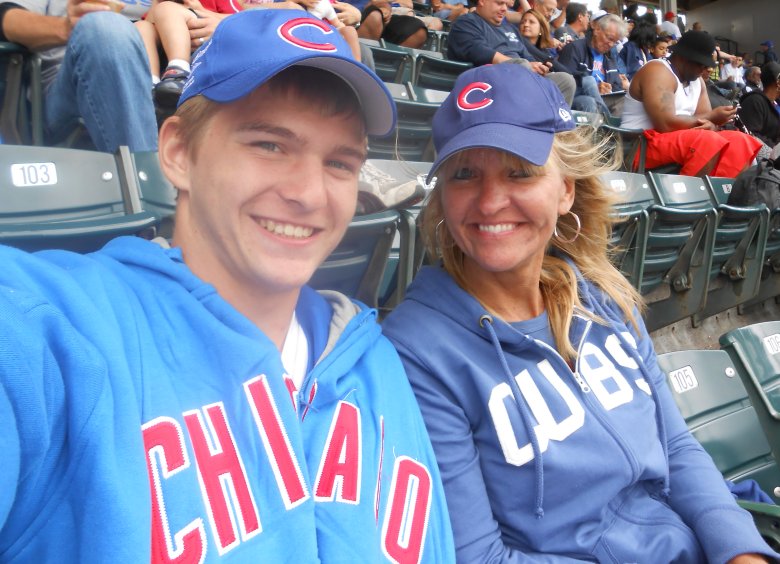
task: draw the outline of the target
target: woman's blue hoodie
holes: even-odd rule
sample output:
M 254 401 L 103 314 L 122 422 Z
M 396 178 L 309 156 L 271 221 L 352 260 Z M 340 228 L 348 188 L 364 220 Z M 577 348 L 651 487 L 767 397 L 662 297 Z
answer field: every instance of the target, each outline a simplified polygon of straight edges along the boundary
M 657 365 L 651 341 L 643 325 L 638 332 L 624 322 L 618 308 L 593 286 L 580 279 L 579 292 L 584 307 L 609 323 L 603 326 L 582 312 L 575 315 L 570 336 L 578 355 L 571 368 L 553 348 L 524 334 L 489 313 L 474 298 L 459 287 L 441 267 L 427 267 L 418 274 L 405 299 L 386 320 L 383 329 L 399 351 L 426 421 L 444 482 L 459 562 L 546 562 L 591 561 L 620 563 L 725 562 L 740 553 L 774 554 L 758 534 L 749 514 L 738 507 L 708 455 L 690 435 Z

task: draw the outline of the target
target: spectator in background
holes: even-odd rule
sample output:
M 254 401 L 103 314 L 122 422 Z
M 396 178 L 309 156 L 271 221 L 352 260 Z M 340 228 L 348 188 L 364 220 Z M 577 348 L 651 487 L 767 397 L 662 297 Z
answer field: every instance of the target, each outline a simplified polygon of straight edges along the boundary
M 386 0 L 353 0 L 349 3 L 362 10 L 362 18 L 358 33 L 358 37 L 376 40 L 383 39 L 394 44 L 415 48 L 421 48 L 427 40 L 428 34 L 426 23 L 422 20 L 411 15 L 394 14 L 392 5 Z M 411 0 L 409 0 L 407 9 L 411 9 Z
M 652 59 L 651 51 L 656 42 L 657 37 L 655 24 L 644 17 L 640 17 L 635 20 L 635 24 L 629 35 L 628 40 L 618 55 L 623 60 L 626 70 L 626 76 L 630 80 L 634 75 L 647 61 Z
M 653 59 L 665 59 L 668 55 L 669 47 L 671 43 L 671 39 L 667 36 L 663 35 L 656 38 L 650 53 Z
M 676 162 L 682 166 L 680 174 L 691 176 L 714 174 L 718 176 L 734 177 L 752 162 L 761 147 L 761 142 L 739 131 L 721 131 L 718 127 L 733 121 L 736 108 L 723 106 L 712 109 L 700 75 L 712 64 L 715 42 L 707 32 L 688 31 L 673 48 L 670 60 L 650 61 L 637 72 L 632 81 L 623 108 L 622 127 L 645 130 L 647 142 L 646 165 L 650 169 Z
M 771 151 L 780 141 L 780 118 L 778 104 L 780 73 L 780 63 L 776 62 L 764 63 L 760 70 L 760 80 L 762 84 L 762 90 L 755 90 L 746 94 L 741 98 L 738 114 L 742 122 L 749 132 L 758 138 Z
M 534 60 L 539 60 L 554 59 L 559 55 L 554 45 L 550 32 L 549 24 L 541 14 L 535 10 L 532 9 L 525 12 L 522 17 L 519 27 L 520 34 L 526 41 L 526 45 Z M 561 68 L 557 70 L 565 71 L 565 69 Z
M 122 3 L 84 0 L 16 0 L 12 3 L 1 3 L 2 40 L 16 42 L 40 53 L 43 63 L 44 109 L 44 125 L 47 144 L 63 140 L 77 126 L 81 117 L 93 144 L 99 151 L 114 152 L 121 145 L 128 145 L 132 151 L 152 151 L 157 149 L 157 127 L 151 93 L 152 83 L 148 63 L 141 38 L 128 17 L 112 12 L 112 7 L 121 7 Z M 141 13 L 131 12 L 126 16 L 141 17 Z
M 764 54 L 764 58 L 765 62 L 778 62 L 778 57 L 774 49 L 774 45 L 772 40 L 766 40 L 760 44 L 760 51 Z
M 554 37 L 564 44 L 564 45 L 571 42 L 584 37 L 589 28 L 590 16 L 586 5 L 578 2 L 570 2 L 566 8 L 566 16 L 565 25 L 559 28 L 554 31 Z
M 617 16 L 621 16 L 621 11 L 619 5 L 618 0 L 601 0 L 599 5 L 599 9 L 604 11 L 609 14 L 612 14 Z
M 704 31 L 702 22 L 697 21 L 692 24 L 692 28 L 691 29 L 695 31 Z
M 667 11 L 664 15 L 664 21 L 659 26 L 659 34 L 665 34 L 672 38 L 675 41 L 681 37 L 681 32 L 676 23 L 676 17 L 675 13 L 671 11 Z
M 741 56 L 734 56 L 729 63 L 725 64 L 724 65 L 721 72 L 721 81 L 718 85 L 723 88 L 730 89 L 738 94 L 745 87 L 744 70 L 742 65 L 743 59 Z
M 565 46 L 560 55 L 559 60 L 574 76 L 577 83 L 572 109 L 611 116 L 611 112 L 601 96 L 615 92 L 624 91 L 628 88 L 628 81 L 619 73 L 616 62 L 609 51 L 625 34 L 626 25 L 621 18 L 613 14 L 608 14 L 595 21 L 586 36 Z
M 747 72 L 745 76 L 745 92 L 750 92 L 758 90 L 762 90 L 761 75 L 761 68 L 757 66 L 751 66 Z
M 468 12 L 468 0 L 452 0 L 452 2 L 444 2 L 441 0 L 431 0 L 430 4 L 431 4 L 433 15 L 439 18 L 454 21 L 458 17 Z
M 509 6 L 509 0 L 476 0 L 475 10 L 458 18 L 453 24 L 448 37 L 448 59 L 470 62 L 476 66 L 508 62 L 515 62 L 523 65 L 539 75 L 547 77 L 555 83 L 568 101 L 573 99 L 575 88 L 574 78 L 566 72 L 550 72 L 556 62 L 536 60 L 528 50 L 524 39 L 513 25 L 504 19 Z

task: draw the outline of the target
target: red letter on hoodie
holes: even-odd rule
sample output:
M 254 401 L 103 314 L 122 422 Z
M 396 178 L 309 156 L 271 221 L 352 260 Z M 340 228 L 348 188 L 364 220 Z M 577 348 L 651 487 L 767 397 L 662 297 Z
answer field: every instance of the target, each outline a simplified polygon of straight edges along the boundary
M 335 411 L 317 477 L 315 488 L 315 500 L 323 501 L 337 501 L 355 504 L 359 503 L 361 476 L 361 449 L 362 443 L 360 419 L 360 413 L 356 406 L 346 402 L 340 401 Z
M 383 551 L 390 560 L 402 564 L 416 564 L 420 562 L 427 530 L 429 513 L 431 502 L 431 478 L 427 468 L 409 457 L 401 456 L 396 459 L 388 501 L 383 524 Z
M 217 542 L 218 553 L 222 555 L 239 544 L 239 533 L 231 516 L 235 514 L 242 540 L 247 540 L 261 531 L 260 521 L 256 504 L 248 484 L 245 468 L 236 448 L 235 442 L 225 417 L 224 407 L 220 402 L 203 408 L 205 420 L 200 410 L 185 412 L 183 416 L 189 432 L 194 451 L 203 498 Z M 232 487 L 228 488 L 224 486 L 226 480 Z M 207 424 L 211 432 L 207 435 Z M 230 504 L 238 506 L 231 509 Z
M 151 559 L 153 563 L 170 563 L 185 564 L 202 562 L 205 555 L 204 549 L 206 541 L 202 518 L 195 519 L 184 528 L 171 537 L 165 503 L 162 492 L 162 480 L 167 479 L 190 466 L 184 443 L 182 429 L 177 421 L 168 417 L 159 417 L 142 425 L 142 433 L 145 449 L 151 489 L 152 514 L 151 549 Z

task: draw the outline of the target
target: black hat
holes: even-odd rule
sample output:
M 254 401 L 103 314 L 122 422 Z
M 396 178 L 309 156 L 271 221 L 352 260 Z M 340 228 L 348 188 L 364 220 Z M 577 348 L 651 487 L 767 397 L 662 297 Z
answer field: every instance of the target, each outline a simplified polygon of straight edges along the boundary
M 696 31 L 692 30 L 684 33 L 680 39 L 671 49 L 673 53 L 692 62 L 711 67 L 715 66 L 713 55 L 715 48 L 715 42 L 711 35 L 704 31 Z
M 761 68 L 761 81 L 763 85 L 767 86 L 777 82 L 780 78 L 780 63 L 772 61 L 764 64 Z

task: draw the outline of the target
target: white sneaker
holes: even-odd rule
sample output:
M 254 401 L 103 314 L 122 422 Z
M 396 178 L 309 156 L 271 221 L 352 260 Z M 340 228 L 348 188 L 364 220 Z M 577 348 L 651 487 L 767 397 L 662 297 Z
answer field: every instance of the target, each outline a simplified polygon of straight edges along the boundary
M 366 161 L 359 172 L 359 190 L 373 194 L 388 208 L 405 207 L 421 200 L 425 192 L 424 187 L 419 184 L 417 180 L 402 182 Z

